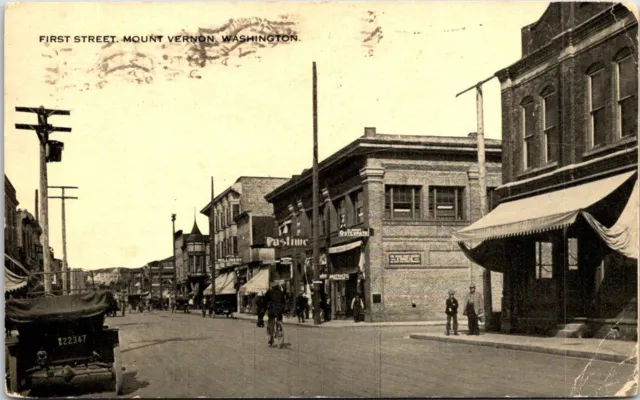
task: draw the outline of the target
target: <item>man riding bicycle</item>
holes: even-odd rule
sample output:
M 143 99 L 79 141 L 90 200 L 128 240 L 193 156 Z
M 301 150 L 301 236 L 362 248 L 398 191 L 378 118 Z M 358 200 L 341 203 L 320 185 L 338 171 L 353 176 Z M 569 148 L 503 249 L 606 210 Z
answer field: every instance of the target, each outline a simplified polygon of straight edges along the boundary
M 268 323 L 267 327 L 269 334 L 269 344 L 273 345 L 273 336 L 272 333 L 276 317 L 282 323 L 285 305 L 285 295 L 278 284 L 274 284 L 267 292 L 265 295 L 265 300 L 268 318 Z

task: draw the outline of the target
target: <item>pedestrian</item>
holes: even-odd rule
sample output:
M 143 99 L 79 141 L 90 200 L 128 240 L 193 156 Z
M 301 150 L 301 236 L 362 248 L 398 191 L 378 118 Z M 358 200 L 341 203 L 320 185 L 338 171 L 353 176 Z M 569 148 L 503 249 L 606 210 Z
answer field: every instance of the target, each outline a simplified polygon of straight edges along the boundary
M 305 307 L 304 308 L 304 315 L 306 319 L 309 319 L 309 310 L 310 312 L 309 298 L 306 292 L 303 293 Z
M 210 319 L 211 318 L 213 318 L 214 314 L 214 305 L 212 300 L 210 299 L 212 298 L 208 298 L 207 301 L 207 307 Z
M 362 300 L 359 294 L 356 294 L 352 300 L 351 304 L 351 308 L 353 313 L 354 322 L 360 322 L 361 318 L 361 314 L 364 307 Z
M 469 332 L 468 335 L 480 335 L 478 321 L 481 316 L 483 312 L 483 299 L 482 294 L 476 292 L 475 284 L 471 283 L 469 287 L 469 292 L 466 296 L 464 303 L 464 311 L 463 315 L 466 315 L 468 319 Z
M 451 322 L 453 319 L 453 329 L 454 335 L 458 335 L 458 322 L 457 318 L 458 306 L 458 302 L 455 297 L 455 293 L 452 289 L 448 291 L 449 296 L 446 300 L 446 312 L 447 317 L 446 332 L 447 337 L 450 333 L 451 326 Z
M 264 317 L 266 310 L 266 300 L 263 291 L 259 292 L 256 298 L 256 309 L 258 318 L 257 321 L 257 327 L 264 327 Z
M 324 320 L 325 322 L 330 320 L 330 308 L 328 308 L 328 302 L 326 293 L 324 291 L 320 291 L 320 307 L 324 316 Z
M 203 318 L 207 317 L 206 316 L 207 306 L 207 301 L 205 296 L 203 296 L 201 304 Z
M 298 322 L 300 323 L 304 323 L 305 321 L 305 313 L 308 305 L 307 304 L 307 299 L 304 295 L 304 293 L 301 293 L 297 296 L 296 301 L 296 313 L 298 318 Z

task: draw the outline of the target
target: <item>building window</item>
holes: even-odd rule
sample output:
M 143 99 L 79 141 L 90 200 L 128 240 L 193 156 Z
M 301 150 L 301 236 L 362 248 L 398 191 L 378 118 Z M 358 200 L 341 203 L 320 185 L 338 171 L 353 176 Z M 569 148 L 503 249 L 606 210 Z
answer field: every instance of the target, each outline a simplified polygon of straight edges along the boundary
M 335 202 L 338 229 L 341 229 L 346 228 L 346 200 L 343 196 L 342 198 Z
M 568 256 L 568 269 L 571 271 L 578 270 L 578 238 L 568 238 L 567 248 Z
M 536 279 L 545 279 L 552 278 L 552 243 L 548 242 L 535 242 L 535 259 L 536 275 Z
M 590 114 L 589 129 L 590 147 L 594 147 L 606 143 L 605 110 L 605 93 L 604 70 L 603 68 L 589 74 L 589 110 Z
M 637 97 L 638 73 L 637 64 L 631 53 L 617 62 L 617 121 L 619 136 L 624 137 L 638 134 L 637 133 L 638 102 Z
M 543 147 L 544 151 L 544 164 L 552 162 L 557 160 L 558 144 L 558 131 L 557 127 L 558 109 L 557 95 L 552 88 L 547 88 L 543 93 L 543 115 L 544 143 Z
M 421 205 L 420 196 L 421 186 L 386 186 L 385 191 L 385 218 L 395 220 L 415 220 L 420 218 Z
M 487 197 L 486 195 L 487 201 L 487 211 L 489 212 L 496 208 L 498 204 L 498 200 L 497 193 L 495 190 L 497 188 L 493 187 L 489 187 L 488 189 L 487 187 Z
M 430 219 L 441 220 L 464 220 L 463 205 L 463 194 L 464 188 L 458 187 L 438 187 L 432 186 L 429 189 L 430 202 L 429 200 L 429 215 Z
M 238 204 L 233 204 L 232 207 L 232 219 L 234 222 L 239 215 L 240 213 L 240 205 Z
M 354 212 L 353 224 L 358 224 L 363 222 L 363 191 L 359 191 L 352 195 L 352 200 Z
M 237 237 L 233 236 L 235 237 L 232 237 L 232 251 L 233 255 L 238 255 L 238 244 Z
M 522 105 L 522 121 L 523 143 L 523 170 L 526 170 L 534 166 L 533 152 L 534 150 L 533 143 L 535 136 L 535 117 L 534 104 L 531 98 L 526 98 Z

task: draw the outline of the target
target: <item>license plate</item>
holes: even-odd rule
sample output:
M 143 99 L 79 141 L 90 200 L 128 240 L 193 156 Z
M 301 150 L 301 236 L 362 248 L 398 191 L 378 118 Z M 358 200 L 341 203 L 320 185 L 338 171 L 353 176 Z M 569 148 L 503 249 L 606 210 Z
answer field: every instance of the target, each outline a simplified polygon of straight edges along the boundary
M 86 339 L 87 335 L 72 335 L 74 336 L 70 336 L 58 337 L 58 345 L 61 346 L 66 346 L 78 344 L 86 343 Z

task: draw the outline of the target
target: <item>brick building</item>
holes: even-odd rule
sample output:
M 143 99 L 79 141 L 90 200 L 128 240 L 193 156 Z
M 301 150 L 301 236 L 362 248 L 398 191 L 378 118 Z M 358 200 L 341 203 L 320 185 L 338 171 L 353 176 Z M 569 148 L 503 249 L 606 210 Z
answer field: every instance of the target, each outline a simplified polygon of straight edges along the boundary
M 169 297 L 169 293 L 173 293 L 174 267 L 174 260 L 173 255 L 162 260 L 150 262 L 144 267 L 147 271 L 146 275 L 149 277 L 150 283 L 150 288 L 151 296 L 166 299 Z
M 19 252 L 18 257 L 24 267 L 33 272 L 42 272 L 42 252 L 41 239 L 42 229 L 37 221 L 31 213 L 26 210 L 18 210 L 18 248 Z
M 238 289 L 256 275 L 262 263 L 268 255 L 263 252 L 257 251 L 253 252 L 249 250 L 253 244 L 251 233 L 256 226 L 263 217 L 273 217 L 273 210 L 271 206 L 264 198 L 265 194 L 286 182 L 287 178 L 265 177 L 252 177 L 244 176 L 238 178 L 235 183 L 218 195 L 202 209 L 201 213 L 207 216 L 214 233 L 215 252 L 216 258 L 215 263 L 216 275 L 220 277 L 216 282 L 216 296 L 223 291 L 223 287 L 227 289 L 225 294 L 231 295 L 228 282 L 233 281 L 233 297 Z M 242 310 L 243 297 L 241 295 L 239 309 Z M 242 225 L 238 225 L 239 217 Z M 241 234 L 239 238 L 239 229 Z
M 480 217 L 479 200 L 479 191 L 476 138 L 474 134 L 469 137 L 444 137 L 377 134 L 375 128 L 365 128 L 365 135 L 319 163 L 320 199 L 320 276 L 323 295 L 330 299 L 332 318 L 348 318 L 351 314 L 351 301 L 357 294 L 364 297 L 366 320 L 370 322 L 402 320 L 442 320 L 444 313 L 443 303 L 450 288 L 461 294 L 471 281 L 480 283 L 482 268 L 473 268 L 457 245 L 451 241 L 451 233 Z M 283 266 L 276 271 L 277 279 L 289 281 L 295 295 L 312 283 L 311 257 L 312 181 L 311 170 L 306 170 L 265 196 L 273 205 L 280 236 L 269 240 L 267 244 L 276 247 L 276 258 Z M 500 186 L 501 143 L 496 140 L 486 140 L 486 152 L 488 189 Z M 496 290 L 500 291 L 501 279 L 498 275 L 493 281 Z
M 199 303 L 204 289 L 210 280 L 209 253 L 210 240 L 208 234 L 202 234 L 194 218 L 194 224 L 190 233 L 184 234 L 181 230 L 176 233 L 174 239 L 178 285 L 179 285 L 178 292 L 184 295 L 190 295 L 195 297 Z
M 567 336 L 576 335 L 636 337 L 637 321 L 637 152 L 638 82 L 637 53 L 637 19 L 622 4 L 561 2 L 550 4 L 539 20 L 522 29 L 522 59 L 496 73 L 501 83 L 503 140 L 503 185 L 496 190 L 502 202 L 495 210 L 473 225 L 454 234 L 457 240 L 483 242 L 469 251 L 471 257 L 491 269 L 504 272 L 504 291 L 501 329 L 506 332 L 545 332 Z
M 18 221 L 17 208 L 19 204 L 16 194 L 16 191 L 12 184 L 5 174 L 4 189 L 4 204 L 5 208 L 4 213 L 4 245 L 5 253 L 14 259 L 19 259 L 18 248 Z

